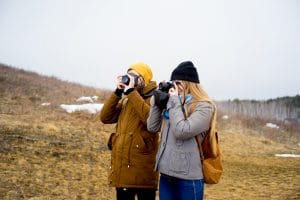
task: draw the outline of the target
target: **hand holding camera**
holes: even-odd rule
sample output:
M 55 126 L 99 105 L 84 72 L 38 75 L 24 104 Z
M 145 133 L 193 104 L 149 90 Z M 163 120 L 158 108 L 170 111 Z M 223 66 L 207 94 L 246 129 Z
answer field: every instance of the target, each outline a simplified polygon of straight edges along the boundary
M 158 90 L 155 90 L 153 94 L 154 95 L 155 103 L 160 109 L 165 109 L 168 101 L 169 100 L 169 96 L 173 94 L 172 90 L 176 87 L 171 81 L 167 81 L 167 82 L 164 81 L 159 83 Z
M 125 74 L 127 75 L 119 76 L 118 75 L 117 82 L 117 88 L 123 90 L 125 93 L 128 89 L 133 88 L 134 88 L 134 80 L 132 76 Z
M 128 74 L 118 76 L 116 84 L 118 89 L 121 90 L 123 90 L 126 95 L 126 93 L 127 91 L 131 89 L 132 90 L 137 86 L 138 82 L 138 80 L 139 76 L 133 73 L 126 73 Z
M 170 96 L 174 96 L 174 95 L 178 96 L 179 92 L 177 84 L 176 83 L 172 85 L 174 86 L 169 89 L 169 94 Z

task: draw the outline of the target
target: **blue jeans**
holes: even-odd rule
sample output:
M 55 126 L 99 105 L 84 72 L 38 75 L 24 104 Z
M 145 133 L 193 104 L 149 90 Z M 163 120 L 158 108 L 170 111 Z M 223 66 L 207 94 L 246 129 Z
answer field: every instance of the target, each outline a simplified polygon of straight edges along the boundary
M 203 179 L 195 180 L 188 180 L 180 179 L 161 174 L 160 178 L 159 189 L 159 199 L 162 200 L 203 200 L 204 183 Z

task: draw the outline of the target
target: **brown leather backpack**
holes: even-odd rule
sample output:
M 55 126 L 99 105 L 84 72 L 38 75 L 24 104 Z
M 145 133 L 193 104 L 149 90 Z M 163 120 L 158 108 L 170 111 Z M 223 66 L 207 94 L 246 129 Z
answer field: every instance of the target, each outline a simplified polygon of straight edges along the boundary
M 195 138 L 197 142 L 200 155 L 202 164 L 202 169 L 204 178 L 204 182 L 207 184 L 217 184 L 219 181 L 221 177 L 223 169 L 221 159 L 221 154 L 218 141 L 218 135 L 216 131 L 212 137 L 216 137 L 217 145 L 217 155 L 213 155 L 211 151 L 211 147 L 209 131 L 208 132 L 204 138 L 202 144 L 199 135 L 195 137 Z

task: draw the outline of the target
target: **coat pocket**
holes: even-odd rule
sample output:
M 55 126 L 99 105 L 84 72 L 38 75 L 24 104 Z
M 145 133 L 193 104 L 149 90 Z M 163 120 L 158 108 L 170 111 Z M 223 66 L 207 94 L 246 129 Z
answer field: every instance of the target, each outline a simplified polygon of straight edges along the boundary
M 174 149 L 170 152 L 169 169 L 172 171 L 179 174 L 185 174 L 185 175 L 189 173 L 190 163 L 190 154 L 182 151 L 174 150 Z
M 139 134 L 137 134 L 134 141 L 134 145 L 135 151 L 136 151 L 141 154 L 148 154 L 150 153 L 149 148 L 147 143 L 147 139 L 149 138 L 145 139 Z

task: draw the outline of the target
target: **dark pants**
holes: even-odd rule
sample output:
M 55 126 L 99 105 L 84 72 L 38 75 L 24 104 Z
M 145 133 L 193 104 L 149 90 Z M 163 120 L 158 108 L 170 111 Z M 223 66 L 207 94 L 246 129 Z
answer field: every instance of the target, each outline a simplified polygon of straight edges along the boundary
M 116 188 L 117 196 L 117 200 L 135 200 L 135 197 L 137 194 L 138 200 L 155 200 L 156 193 L 156 189 L 151 189 L 133 188 Z

